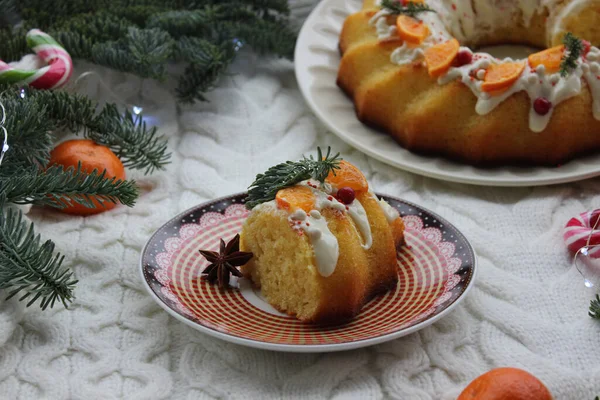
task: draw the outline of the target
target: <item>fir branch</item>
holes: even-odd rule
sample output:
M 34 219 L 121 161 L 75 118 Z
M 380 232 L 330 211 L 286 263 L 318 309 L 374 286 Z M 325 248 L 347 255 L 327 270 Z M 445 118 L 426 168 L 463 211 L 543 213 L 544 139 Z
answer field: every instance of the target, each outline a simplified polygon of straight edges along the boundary
M 26 30 L 21 28 L 13 30 L 9 29 L 0 29 L 0 43 L 3 43 L 0 47 L 0 57 L 3 61 L 8 62 L 19 60 L 25 54 L 30 53 L 26 41 Z
M 27 307 L 39 300 L 41 309 L 52 308 L 57 300 L 63 303 L 65 307 L 72 301 L 74 285 L 77 283 L 69 269 L 62 267 L 63 257 L 59 254 L 54 255 L 54 244 L 50 241 L 42 242 L 40 236 L 35 234 L 32 224 L 27 224 L 23 219 L 22 212 L 0 205 L 0 289 L 10 289 L 8 299 L 22 292 L 25 292 L 19 299 L 20 301 L 28 299 Z
M 598 319 L 600 320 L 600 295 L 596 295 L 596 299 L 591 301 L 589 311 L 589 316 L 593 318 Z
M 227 69 L 234 59 L 236 50 L 233 43 L 229 43 L 221 46 L 194 38 L 184 38 L 179 39 L 178 48 L 178 53 L 181 58 L 189 60 L 191 63 L 186 69 L 183 76 L 181 77 L 176 91 L 181 101 L 190 103 L 196 100 L 206 101 L 204 94 L 214 88 L 219 77 L 224 74 Z
M 381 5 L 382 8 L 390 12 L 390 14 L 397 15 L 406 15 L 415 18 L 418 13 L 425 12 L 436 12 L 425 4 L 420 3 L 416 3 L 412 1 L 407 2 L 402 0 L 382 0 Z
M 146 175 L 157 169 L 163 169 L 168 162 L 170 155 L 167 151 L 167 140 L 159 135 L 156 127 L 148 127 L 142 119 L 141 115 L 134 116 L 131 112 L 127 111 L 120 113 L 115 104 L 108 104 L 97 114 L 96 105 L 86 96 L 71 94 L 61 91 L 43 91 L 28 89 L 25 93 L 25 99 L 17 98 L 17 102 L 34 103 L 37 107 L 41 120 L 47 122 L 43 129 L 47 132 L 57 129 L 67 129 L 74 133 L 83 133 L 84 136 L 110 148 L 123 162 L 126 167 L 145 170 Z M 6 87 L 7 93 L 14 92 L 14 87 Z M 9 114 L 17 116 L 11 108 Z M 50 149 L 50 143 L 47 143 L 47 153 Z M 23 133 L 29 132 L 23 130 L 22 125 L 20 129 Z M 31 123 L 36 120 L 33 116 Z M 45 162 L 40 163 L 45 166 Z
M 581 39 L 580 39 L 575 36 L 569 31 L 563 38 L 563 43 L 565 47 L 564 53 L 560 67 L 560 73 L 562 77 L 566 77 L 571 71 L 573 69 L 577 68 L 577 61 L 583 53 L 584 49 L 584 45 Z
M 149 174 L 158 169 L 162 169 L 169 163 L 170 155 L 167 151 L 167 143 L 166 139 L 158 135 L 156 127 L 148 128 L 141 115 L 133 115 L 128 109 L 122 114 L 114 104 L 107 104 L 86 132 L 86 137 L 110 148 L 122 161 L 125 166 L 145 170 L 144 174 Z
M 71 167 L 66 170 L 61 166 L 54 166 L 44 170 L 32 167 L 17 176 L 5 178 L 0 178 L 0 192 L 4 193 L 6 201 L 17 204 L 33 204 L 50 206 L 56 208 L 64 208 L 76 202 L 90 208 L 96 207 L 92 200 L 96 200 L 101 205 L 107 202 L 123 204 L 130 207 L 134 206 L 138 191 L 134 181 L 124 181 L 105 177 L 106 171 L 99 172 L 95 170 L 89 174 L 81 171 L 81 165 L 76 169 Z
M 47 118 L 45 105 L 41 105 L 33 101 L 21 99 L 16 93 L 15 89 L 11 87 L 12 93 L 4 93 L 0 98 L 7 111 L 5 127 L 9 133 L 9 139 L 10 151 L 6 153 L 0 172 L 1 175 L 13 174 L 25 165 L 46 165 L 53 142 L 53 138 L 50 132 L 52 125 Z
M 43 0 L 0 0 L 13 2 L 17 13 L 22 19 L 19 30 L 6 29 L 0 32 L 0 54 L 4 60 L 16 60 L 31 52 L 25 45 L 25 30 L 33 27 L 45 30 L 61 43 L 74 59 L 80 59 L 143 77 L 161 80 L 165 78 L 168 64 L 174 61 L 186 60 L 180 55 L 191 55 L 195 50 L 203 52 L 203 47 L 193 48 L 196 44 L 209 42 L 218 49 L 207 54 L 213 59 L 200 63 L 188 61 L 184 74 L 179 76 L 178 94 L 183 101 L 204 100 L 206 92 L 214 88 L 215 83 L 235 58 L 236 54 L 230 52 L 232 41 L 237 49 L 244 43 L 262 55 L 272 54 L 281 57 L 293 58 L 296 37 L 289 24 L 289 7 L 286 0 L 98 0 L 56 0 L 49 8 Z M 189 38 L 186 43 L 181 44 L 184 37 Z
M 332 156 L 330 147 L 328 147 L 326 154 L 324 158 L 320 148 L 317 149 L 317 157 L 315 160 L 312 155 L 308 158 L 304 157 L 302 160 L 294 162 L 288 161 L 269 168 L 264 174 L 259 174 L 249 188 L 246 203 L 246 208 L 251 209 L 262 203 L 275 199 L 277 192 L 282 189 L 292 186 L 304 180 L 313 178 L 323 183 L 331 171 L 335 174 L 335 170 L 339 168 L 339 163 L 341 159 L 338 153 Z
M 228 33 L 229 37 L 240 38 L 246 38 L 241 40 L 243 43 L 247 43 L 254 51 L 261 55 L 272 54 L 290 59 L 292 59 L 295 46 L 296 39 L 295 35 L 288 26 L 282 26 L 278 21 L 261 20 L 257 20 L 251 24 L 240 24 L 233 22 L 224 22 L 221 29 Z
M 126 36 L 118 41 L 111 41 L 95 44 L 92 49 L 92 61 L 97 64 L 118 69 L 124 72 L 134 73 L 143 78 L 163 79 L 165 77 L 166 65 L 172 55 L 174 43 L 173 40 L 168 33 L 157 29 L 141 29 L 130 27 Z

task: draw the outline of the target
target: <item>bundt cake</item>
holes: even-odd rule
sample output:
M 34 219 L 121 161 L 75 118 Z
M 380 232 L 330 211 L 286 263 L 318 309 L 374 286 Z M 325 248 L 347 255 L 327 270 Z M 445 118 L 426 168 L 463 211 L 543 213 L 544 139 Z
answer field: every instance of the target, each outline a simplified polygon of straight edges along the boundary
M 398 282 L 396 248 L 402 244 L 404 227 L 398 212 L 383 200 L 379 200 L 370 190 L 364 175 L 350 163 L 342 161 L 322 182 L 312 177 L 277 191 L 276 198 L 254 206 L 242 229 L 240 243 L 240 250 L 253 253 L 254 257 L 241 270 L 245 277 L 249 278 L 273 307 L 303 321 L 324 324 L 344 322 L 356 316 L 364 304 L 374 296 L 395 287 Z
M 479 0 L 467 1 L 445 0 L 365 0 L 361 11 L 347 17 L 342 30 L 339 45 L 342 56 L 337 83 L 353 100 L 360 121 L 389 133 L 405 148 L 420 153 L 441 155 L 478 165 L 495 164 L 559 165 L 579 155 L 600 150 L 600 50 L 592 45 L 600 43 L 600 0 Z M 502 44 L 520 44 L 549 49 L 532 54 L 525 60 L 497 59 L 488 54 L 474 51 L 469 48 Z

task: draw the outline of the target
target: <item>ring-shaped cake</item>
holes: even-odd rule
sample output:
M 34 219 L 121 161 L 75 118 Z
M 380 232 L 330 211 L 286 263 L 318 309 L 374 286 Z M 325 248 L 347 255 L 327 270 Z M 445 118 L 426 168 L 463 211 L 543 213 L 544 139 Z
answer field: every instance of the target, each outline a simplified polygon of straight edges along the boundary
M 580 155 L 600 151 L 600 50 L 590 44 L 600 43 L 600 0 L 419 0 L 382 0 L 365 0 L 361 11 L 351 15 L 345 21 L 340 38 L 341 62 L 336 83 L 353 99 L 358 119 L 391 134 L 403 147 L 419 153 L 440 155 L 478 165 L 498 164 L 559 165 Z M 486 53 L 471 50 L 485 45 L 520 44 L 546 49 L 521 60 L 498 59 Z

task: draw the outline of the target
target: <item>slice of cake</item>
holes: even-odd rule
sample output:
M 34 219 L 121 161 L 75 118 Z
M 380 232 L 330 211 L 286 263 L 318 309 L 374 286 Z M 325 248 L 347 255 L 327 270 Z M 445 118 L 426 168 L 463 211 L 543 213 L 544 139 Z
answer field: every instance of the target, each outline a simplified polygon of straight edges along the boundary
M 370 191 L 364 175 L 353 165 L 328 154 L 324 159 L 319 152 L 317 160 L 305 159 L 295 163 L 290 162 L 273 167 L 263 175 L 259 175 L 249 191 L 248 205 L 252 210 L 242 229 L 240 245 L 241 250 L 252 252 L 254 256 L 251 261 L 242 267 L 242 273 L 257 286 L 269 303 L 277 309 L 307 322 L 334 323 L 348 320 L 357 315 L 364 304 L 376 295 L 395 287 L 398 281 L 396 247 L 402 244 L 404 227 L 397 211 Z

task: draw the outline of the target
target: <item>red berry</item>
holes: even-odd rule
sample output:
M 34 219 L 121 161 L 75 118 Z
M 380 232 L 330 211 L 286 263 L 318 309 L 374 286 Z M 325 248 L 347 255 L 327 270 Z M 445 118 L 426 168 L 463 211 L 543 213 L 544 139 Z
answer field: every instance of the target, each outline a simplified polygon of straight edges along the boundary
M 337 199 L 344 204 L 350 204 L 354 201 L 356 196 L 355 192 L 352 188 L 348 187 L 343 187 L 339 189 L 338 190 L 337 195 Z
M 590 42 L 586 40 L 582 40 L 582 41 L 584 48 L 583 54 L 586 55 L 588 54 L 591 49 L 591 44 Z
M 462 50 L 458 52 L 456 61 L 458 66 L 463 66 L 471 63 L 473 59 L 473 53 L 467 50 Z
M 535 99 L 533 106 L 536 113 L 543 116 L 547 114 L 551 110 L 552 106 L 552 103 L 547 99 L 543 97 L 542 97 Z

